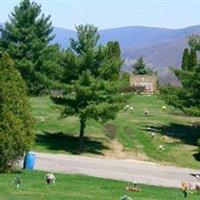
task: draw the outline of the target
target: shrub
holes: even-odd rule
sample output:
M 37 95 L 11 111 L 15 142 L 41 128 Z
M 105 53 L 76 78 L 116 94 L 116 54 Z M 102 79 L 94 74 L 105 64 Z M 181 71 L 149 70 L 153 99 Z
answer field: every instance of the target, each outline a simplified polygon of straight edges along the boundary
M 13 61 L 9 57 L 8 55 L 0 52 L 0 171 L 3 172 L 8 170 L 12 167 L 15 162 L 23 156 L 25 151 L 28 151 L 31 146 L 34 137 L 32 129 L 33 127 L 33 121 L 31 116 L 31 112 L 28 100 L 26 96 L 25 88 L 25 84 L 20 74 L 14 67 Z

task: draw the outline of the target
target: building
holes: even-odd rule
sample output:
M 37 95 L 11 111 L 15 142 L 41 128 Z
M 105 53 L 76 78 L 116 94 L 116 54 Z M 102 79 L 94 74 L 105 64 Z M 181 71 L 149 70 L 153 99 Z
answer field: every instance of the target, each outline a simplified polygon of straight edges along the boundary
M 152 94 L 156 92 L 157 90 L 157 76 L 155 75 L 130 75 L 130 86 L 133 87 L 144 87 L 144 92 L 147 94 Z

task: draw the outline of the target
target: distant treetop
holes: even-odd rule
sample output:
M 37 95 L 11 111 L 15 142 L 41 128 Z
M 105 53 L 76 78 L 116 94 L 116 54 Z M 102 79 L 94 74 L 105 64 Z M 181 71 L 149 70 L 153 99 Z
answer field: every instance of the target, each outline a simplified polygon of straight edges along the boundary
M 151 75 L 153 74 L 153 70 L 152 70 L 148 67 L 144 61 L 143 57 L 141 57 L 133 64 L 132 68 L 133 66 L 133 74 L 138 75 Z

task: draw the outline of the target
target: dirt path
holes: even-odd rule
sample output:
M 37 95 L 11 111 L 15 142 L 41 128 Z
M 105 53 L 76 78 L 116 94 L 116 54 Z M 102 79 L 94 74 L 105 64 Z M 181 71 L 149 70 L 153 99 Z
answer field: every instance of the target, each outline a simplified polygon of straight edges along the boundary
M 96 155 L 97 158 L 116 159 L 131 159 L 138 160 L 147 161 L 149 160 L 147 156 L 138 152 L 130 151 L 125 151 L 123 146 L 120 142 L 116 140 L 112 140 L 109 144 L 109 148 L 108 150 L 104 150 L 102 151 L 103 155 Z M 87 155 L 87 154 L 85 155 L 90 157 L 92 155 Z
M 189 174 L 192 172 L 195 173 L 199 173 L 199 171 L 186 168 L 181 168 L 169 166 L 165 166 L 149 162 L 141 161 L 130 159 L 111 159 L 95 158 L 83 156 L 79 156 L 56 154 L 36 153 L 36 164 L 35 169 L 40 170 L 57 172 L 75 174 L 81 174 L 98 177 L 120 180 L 129 181 L 136 181 L 139 183 L 161 186 L 172 187 L 179 187 L 182 180 L 189 182 L 193 185 L 200 184 L 200 182 Z

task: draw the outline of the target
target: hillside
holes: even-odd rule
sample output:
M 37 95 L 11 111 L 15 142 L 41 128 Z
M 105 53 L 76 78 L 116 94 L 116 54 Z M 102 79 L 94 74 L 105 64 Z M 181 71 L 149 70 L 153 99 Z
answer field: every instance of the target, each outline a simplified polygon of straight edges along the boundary
M 180 66 L 180 63 L 183 50 L 187 45 L 187 37 L 192 34 L 200 34 L 200 25 L 179 29 L 175 29 L 157 28 L 137 26 L 129 27 L 118 28 L 103 30 L 99 32 L 101 36 L 100 41 L 101 44 L 104 44 L 110 40 L 115 40 L 119 41 L 122 50 L 122 54 L 125 59 L 129 59 L 128 63 L 132 62 L 139 57 L 143 56 L 146 61 L 150 66 L 163 73 L 163 68 L 167 68 L 169 66 Z M 69 44 L 69 38 L 72 38 L 76 37 L 76 32 L 71 30 L 64 29 L 55 27 L 54 32 L 56 36 L 53 42 L 58 42 L 65 49 Z M 129 69 L 130 63 L 129 66 L 125 66 L 125 69 Z
M 91 155 L 102 156 L 109 158 L 123 158 L 121 159 L 134 158 L 144 160 L 156 161 L 162 163 L 168 163 L 184 167 L 199 168 L 199 161 L 196 142 L 199 135 L 200 127 L 195 125 L 200 123 L 199 119 L 194 117 L 187 117 L 173 108 L 166 105 L 167 108 L 165 112 L 161 109 L 164 104 L 165 103 L 156 96 L 143 96 L 135 95 L 129 100 L 129 105 L 134 106 L 134 110 L 133 112 L 122 110 L 119 112 L 116 119 L 110 121 L 103 125 L 93 120 L 88 120 L 86 130 L 84 155 L 91 156 Z M 60 113 L 59 108 L 54 105 L 48 97 L 35 97 L 30 99 L 33 110 L 33 115 L 36 120 L 35 130 L 36 134 L 36 142 L 33 150 L 41 152 L 65 153 L 70 154 L 78 154 L 79 140 L 78 141 L 79 127 L 79 120 L 75 117 L 69 117 L 65 119 L 59 119 Z M 144 112 L 146 108 L 150 111 L 150 115 L 146 116 Z M 164 150 L 158 149 L 159 145 L 163 145 Z

